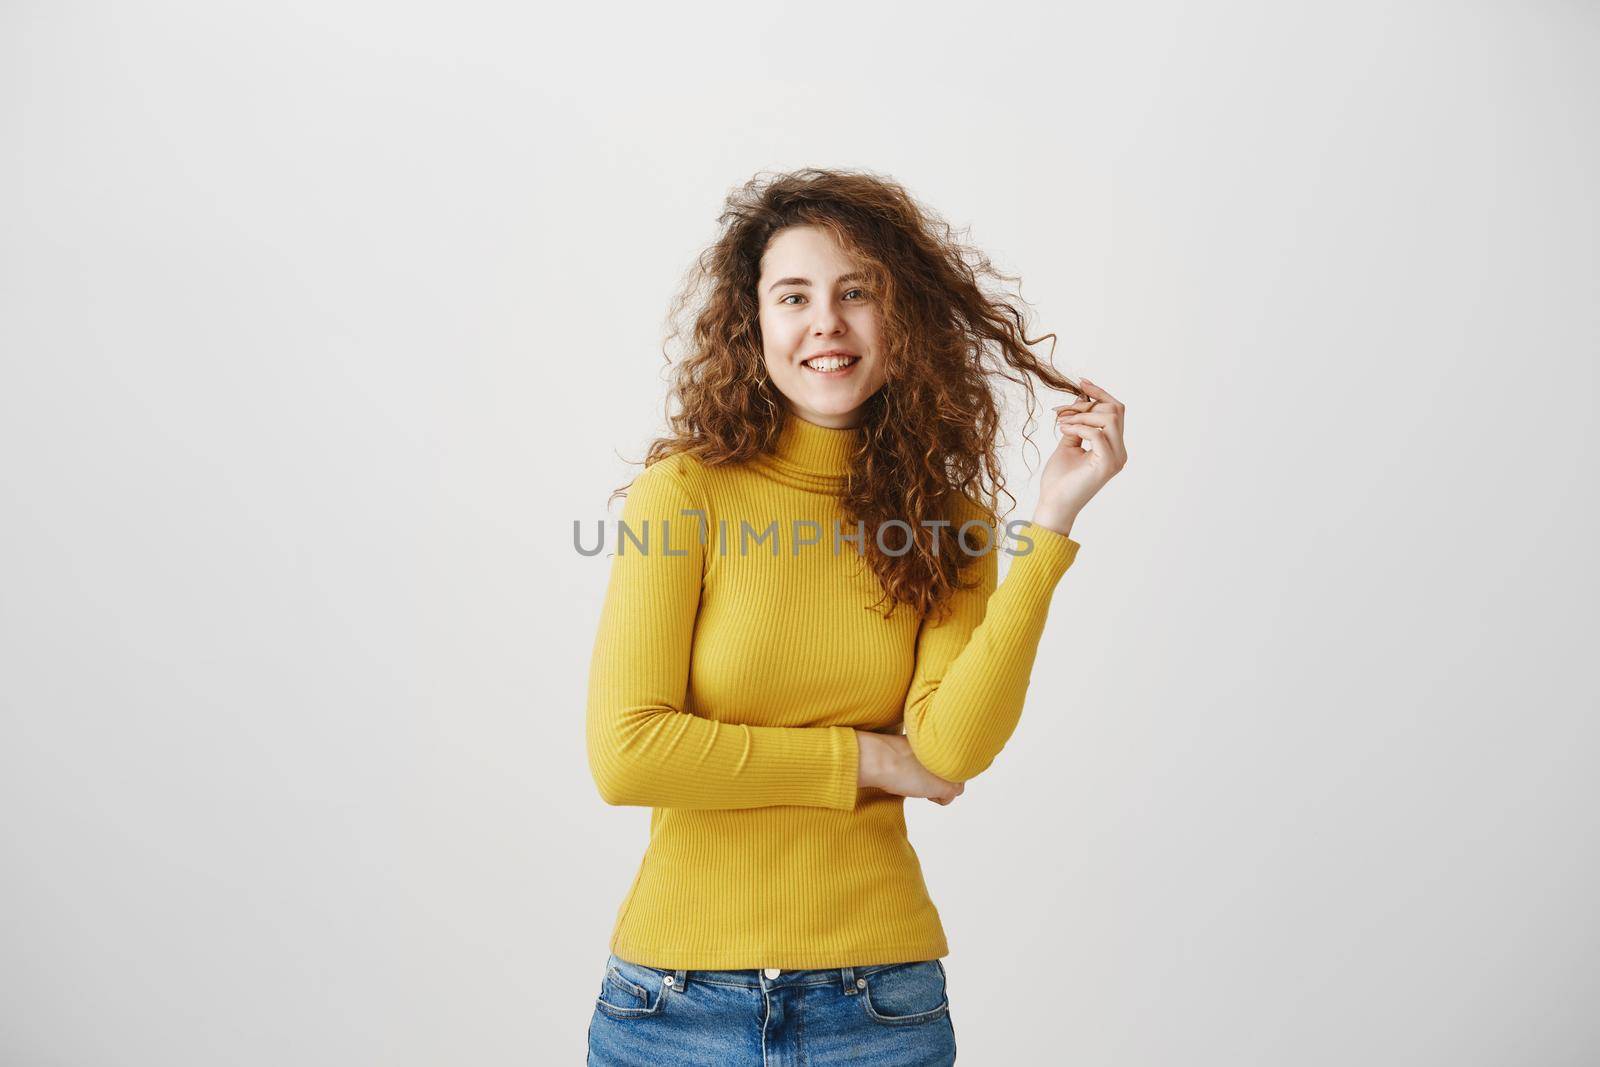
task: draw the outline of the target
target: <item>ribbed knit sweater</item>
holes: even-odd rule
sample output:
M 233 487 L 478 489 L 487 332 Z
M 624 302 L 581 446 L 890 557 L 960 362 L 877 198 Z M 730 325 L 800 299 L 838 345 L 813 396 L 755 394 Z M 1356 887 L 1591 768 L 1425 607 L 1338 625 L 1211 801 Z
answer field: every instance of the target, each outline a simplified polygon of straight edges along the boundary
M 1072 538 L 1029 522 L 1001 541 L 972 526 L 967 545 L 996 549 L 958 559 L 977 587 L 956 593 L 943 620 L 901 604 L 887 620 L 877 578 L 848 536 L 877 533 L 845 522 L 838 498 L 860 430 L 823 427 L 789 415 L 773 453 L 715 468 L 681 452 L 649 465 L 635 478 L 625 500 L 590 667 L 586 723 L 589 766 L 605 803 L 651 807 L 648 846 L 617 914 L 609 950 L 632 962 L 668 969 L 820 968 L 909 962 L 947 955 L 947 939 L 908 836 L 902 796 L 858 785 L 858 728 L 878 731 L 899 721 L 919 761 L 950 781 L 967 781 L 991 765 L 1019 721 L 1052 594 L 1080 547 Z M 888 526 L 882 544 L 898 551 L 907 531 Z M 997 583 L 1001 551 L 1009 552 L 1005 581 Z M 940 533 L 954 537 L 964 517 Z

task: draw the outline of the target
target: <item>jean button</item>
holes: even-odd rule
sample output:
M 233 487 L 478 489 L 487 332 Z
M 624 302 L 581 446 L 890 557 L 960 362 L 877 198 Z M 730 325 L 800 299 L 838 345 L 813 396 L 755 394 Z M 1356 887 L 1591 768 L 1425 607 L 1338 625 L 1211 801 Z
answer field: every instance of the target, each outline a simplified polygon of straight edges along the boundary
M 778 978 L 781 972 L 779 968 L 766 968 L 763 973 L 767 979 L 772 980 Z

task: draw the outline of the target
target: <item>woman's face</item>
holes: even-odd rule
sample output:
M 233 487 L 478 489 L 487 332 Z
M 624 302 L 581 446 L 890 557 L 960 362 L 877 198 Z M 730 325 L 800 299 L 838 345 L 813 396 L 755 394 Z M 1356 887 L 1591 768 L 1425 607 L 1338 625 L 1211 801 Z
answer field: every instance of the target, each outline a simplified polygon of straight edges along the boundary
M 878 347 L 879 314 L 877 305 L 854 273 L 855 267 L 829 231 L 811 224 L 786 227 L 771 238 L 762 258 L 758 293 L 760 330 L 767 373 L 793 413 L 810 422 L 839 429 L 860 423 L 866 402 L 885 382 L 883 359 Z M 830 352 L 847 353 L 845 360 L 820 361 L 816 358 Z

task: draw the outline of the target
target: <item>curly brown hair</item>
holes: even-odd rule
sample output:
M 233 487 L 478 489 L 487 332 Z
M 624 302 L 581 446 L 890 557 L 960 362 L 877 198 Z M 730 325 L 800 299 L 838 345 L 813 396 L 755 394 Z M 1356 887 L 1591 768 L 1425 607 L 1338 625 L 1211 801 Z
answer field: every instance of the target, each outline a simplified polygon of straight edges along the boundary
M 672 367 L 671 345 L 685 333 L 679 317 L 690 311 L 692 340 L 674 367 L 666 406 L 670 433 L 651 442 L 645 466 L 682 451 L 709 466 L 741 462 L 773 448 L 787 413 L 764 370 L 757 290 L 762 257 L 772 237 L 787 227 L 810 224 L 827 229 L 855 261 L 878 308 L 887 382 L 868 400 L 861 442 L 839 502 L 851 528 L 860 520 L 870 532 L 892 518 L 911 526 L 913 547 L 899 556 L 882 552 L 872 535 L 863 539 L 862 552 L 891 604 L 906 603 L 920 613 L 940 610 L 956 587 L 964 555 L 952 534 L 972 517 L 996 528 L 998 493 L 1010 498 L 995 446 L 1001 420 L 995 377 L 1025 386 L 1029 427 L 1036 407 L 1031 376 L 1060 391 L 1082 396 L 1076 385 L 1028 349 L 1055 334 L 1027 338 L 1027 302 L 1003 289 L 984 291 L 980 278 L 1014 283 L 944 220 L 891 179 L 860 169 L 805 168 L 785 173 L 760 173 L 729 194 L 718 220 L 720 233 L 691 268 L 668 316 L 672 327 L 662 351 Z M 935 550 L 927 519 L 951 521 Z

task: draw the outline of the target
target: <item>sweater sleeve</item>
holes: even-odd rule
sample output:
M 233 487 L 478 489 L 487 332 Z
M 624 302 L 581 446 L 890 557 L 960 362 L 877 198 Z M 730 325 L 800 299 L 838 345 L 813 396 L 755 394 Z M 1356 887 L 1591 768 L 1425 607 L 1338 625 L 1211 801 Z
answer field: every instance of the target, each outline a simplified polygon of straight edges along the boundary
M 858 742 L 850 726 L 782 727 L 720 722 L 686 711 L 686 694 L 703 577 L 705 548 L 702 523 L 714 524 L 676 467 L 674 456 L 644 468 L 627 494 L 590 666 L 586 715 L 587 759 L 601 797 L 607 804 L 700 809 L 732 809 L 782 805 L 802 805 L 853 810 L 858 796 Z
M 917 639 L 916 660 L 904 710 L 904 728 L 914 754 L 929 771 L 950 781 L 967 781 L 988 768 L 1009 739 L 1019 721 L 1053 591 L 1075 558 L 1080 544 L 1059 532 L 1028 522 L 1018 536 L 1032 540 L 1032 548 L 1022 544 L 1011 558 L 1005 581 L 996 589 L 999 547 L 974 559 L 978 585 L 953 593 L 949 614 L 937 622 L 925 618 Z

